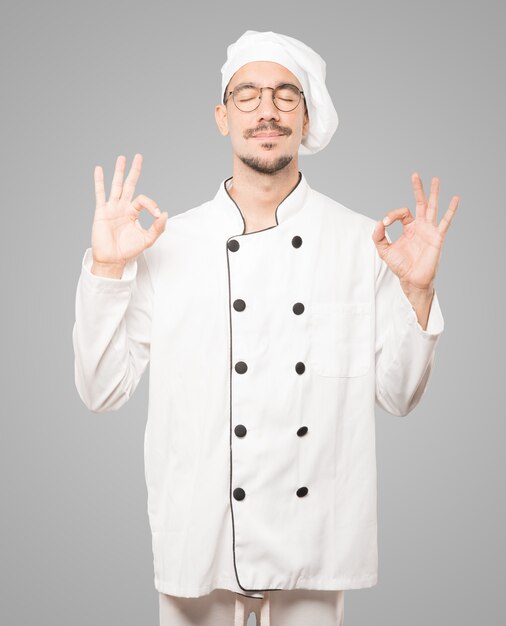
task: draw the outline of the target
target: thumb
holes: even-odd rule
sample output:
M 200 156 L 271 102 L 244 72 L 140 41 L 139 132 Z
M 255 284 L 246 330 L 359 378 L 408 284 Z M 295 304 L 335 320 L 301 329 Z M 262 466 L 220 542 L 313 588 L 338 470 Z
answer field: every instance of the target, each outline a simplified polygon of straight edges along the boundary
M 154 220 L 150 227 L 146 232 L 146 238 L 148 243 L 148 247 L 152 245 L 165 229 L 165 227 L 168 217 L 168 212 L 164 212 Z
M 379 254 L 382 258 L 391 244 L 387 238 L 386 233 L 385 226 L 382 220 L 377 221 L 372 234 L 372 238 L 374 242 Z

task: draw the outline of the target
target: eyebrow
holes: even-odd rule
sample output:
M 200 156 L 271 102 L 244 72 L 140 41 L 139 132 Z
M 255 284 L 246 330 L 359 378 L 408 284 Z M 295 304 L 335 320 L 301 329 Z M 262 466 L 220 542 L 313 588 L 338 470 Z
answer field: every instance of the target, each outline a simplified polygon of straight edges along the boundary
M 259 85 L 258 84 L 251 81 L 247 82 L 243 82 L 238 84 L 234 87 L 234 89 L 239 87 L 248 86 L 253 86 L 258 87 Z M 289 82 L 285 81 L 278 81 L 274 86 L 276 87 L 281 85 L 290 84 L 294 84 Z

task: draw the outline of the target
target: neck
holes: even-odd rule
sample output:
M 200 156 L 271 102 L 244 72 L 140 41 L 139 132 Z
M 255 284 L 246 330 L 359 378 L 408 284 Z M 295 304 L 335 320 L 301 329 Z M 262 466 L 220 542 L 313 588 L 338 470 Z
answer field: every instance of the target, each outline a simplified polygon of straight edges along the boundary
M 274 174 L 266 174 L 257 172 L 244 164 L 238 157 L 234 155 L 233 176 L 229 193 L 240 208 L 246 223 L 246 232 L 264 229 L 276 224 L 275 213 L 276 209 L 281 202 L 297 184 L 299 178 L 298 155 L 296 155 L 288 165 Z

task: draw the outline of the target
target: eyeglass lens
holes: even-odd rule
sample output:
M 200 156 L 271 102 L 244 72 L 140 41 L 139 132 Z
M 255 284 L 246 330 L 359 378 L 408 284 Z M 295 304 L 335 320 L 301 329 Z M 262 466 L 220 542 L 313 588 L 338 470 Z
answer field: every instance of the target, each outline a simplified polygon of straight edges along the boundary
M 278 109 L 285 112 L 290 111 L 297 107 L 301 97 L 301 91 L 294 85 L 288 84 L 278 85 L 272 93 L 273 100 Z M 260 102 L 261 91 L 260 88 L 253 85 L 243 85 L 236 88 L 233 92 L 234 102 L 239 109 L 246 112 L 251 111 L 257 108 Z

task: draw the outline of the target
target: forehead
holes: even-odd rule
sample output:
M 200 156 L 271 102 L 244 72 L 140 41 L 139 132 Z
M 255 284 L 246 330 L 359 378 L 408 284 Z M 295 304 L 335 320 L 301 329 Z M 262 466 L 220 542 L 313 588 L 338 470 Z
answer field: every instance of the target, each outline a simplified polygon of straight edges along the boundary
M 294 84 L 302 90 L 302 86 L 297 78 L 289 69 L 282 65 L 275 62 L 267 61 L 254 61 L 246 64 L 239 68 L 234 74 L 229 83 L 231 89 L 236 85 L 245 82 L 250 82 L 262 85 L 273 84 L 279 82 L 288 82 Z

